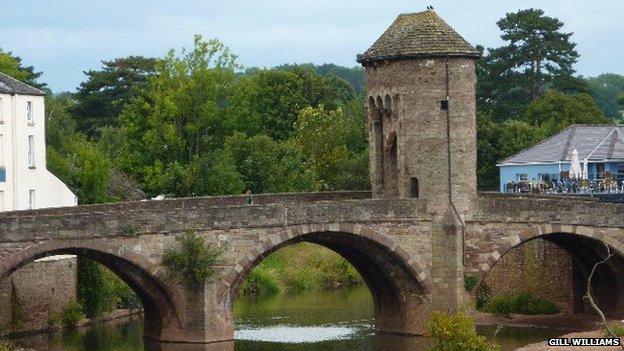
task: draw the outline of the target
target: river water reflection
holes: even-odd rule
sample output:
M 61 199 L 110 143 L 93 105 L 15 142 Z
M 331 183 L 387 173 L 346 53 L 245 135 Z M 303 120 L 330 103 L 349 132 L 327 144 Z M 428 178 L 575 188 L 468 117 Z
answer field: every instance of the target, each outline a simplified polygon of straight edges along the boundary
M 425 338 L 375 334 L 372 328 L 374 311 L 370 294 L 364 286 L 347 291 L 314 292 L 294 295 L 284 295 L 261 299 L 242 298 L 235 302 L 236 325 L 236 342 L 201 346 L 144 343 L 142 337 L 142 320 L 137 319 L 116 325 L 102 325 L 86 330 L 77 330 L 49 335 L 41 335 L 20 339 L 21 345 L 39 350 L 66 351 L 176 351 L 180 350 L 191 351 L 328 351 L 348 350 L 369 351 L 425 351 L 430 343 Z M 560 335 L 561 331 L 511 328 L 505 328 L 496 338 L 505 351 L 550 337 Z M 480 328 L 480 332 L 489 337 L 493 336 L 494 328 Z

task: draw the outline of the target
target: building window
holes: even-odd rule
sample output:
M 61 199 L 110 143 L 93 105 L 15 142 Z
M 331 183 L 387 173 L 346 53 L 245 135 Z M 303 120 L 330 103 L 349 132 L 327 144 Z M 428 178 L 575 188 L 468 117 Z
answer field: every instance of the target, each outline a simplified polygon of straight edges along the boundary
M 32 101 L 28 101 L 27 104 L 27 122 L 30 124 L 34 123 L 33 114 L 33 106 Z
M 35 191 L 34 189 L 30 189 L 29 191 L 28 198 L 28 203 L 29 209 L 33 209 L 35 206 Z
M 4 166 L 0 166 L 0 182 L 6 182 L 6 168 Z
M 519 173 L 517 174 L 516 175 L 516 180 L 519 181 L 528 181 L 528 174 L 524 173 Z
M 35 166 L 34 146 L 34 137 L 33 135 L 29 135 L 28 138 L 28 163 L 30 168 L 34 168 Z
M 412 198 L 419 198 L 419 185 L 418 180 L 416 177 L 412 177 L 411 179 L 410 188 L 410 194 Z
M 449 109 L 449 101 L 447 100 L 444 100 L 440 101 L 440 106 L 441 110 L 446 111 Z

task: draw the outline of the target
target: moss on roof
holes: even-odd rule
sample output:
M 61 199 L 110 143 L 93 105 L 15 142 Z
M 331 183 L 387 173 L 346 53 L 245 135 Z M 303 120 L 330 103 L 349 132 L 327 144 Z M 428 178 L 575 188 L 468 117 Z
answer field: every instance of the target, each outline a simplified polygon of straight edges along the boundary
M 444 56 L 480 57 L 480 53 L 432 10 L 427 11 L 400 15 L 379 39 L 363 54 L 357 56 L 357 61 L 361 63 L 382 60 L 392 60 L 410 58 Z

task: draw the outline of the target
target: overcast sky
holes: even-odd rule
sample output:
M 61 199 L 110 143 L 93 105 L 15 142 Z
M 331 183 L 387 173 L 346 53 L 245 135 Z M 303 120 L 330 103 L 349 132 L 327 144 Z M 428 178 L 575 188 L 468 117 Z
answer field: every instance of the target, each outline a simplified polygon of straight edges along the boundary
M 494 23 L 508 12 L 532 7 L 545 9 L 547 15 L 557 17 L 566 23 L 565 30 L 574 32 L 573 41 L 577 43 L 581 58 L 576 67 L 580 74 L 591 76 L 606 72 L 624 73 L 624 0 L 509 0 L 505 1 L 483 0 L 356 0 L 220 0 L 0 0 L 3 8 L 0 14 L 0 47 L 22 57 L 26 65 L 33 65 L 44 74 L 41 80 L 48 83 L 52 91 L 73 91 L 84 78 L 83 70 L 99 68 L 101 60 L 130 55 L 163 56 L 169 48 L 191 47 L 193 34 L 197 33 L 209 38 L 217 37 L 231 48 L 243 65 L 267 67 L 285 63 L 334 63 L 347 66 L 356 66 L 355 55 L 367 49 L 399 13 L 420 11 L 432 4 L 441 16 L 471 43 L 489 47 L 501 45 L 500 32 Z

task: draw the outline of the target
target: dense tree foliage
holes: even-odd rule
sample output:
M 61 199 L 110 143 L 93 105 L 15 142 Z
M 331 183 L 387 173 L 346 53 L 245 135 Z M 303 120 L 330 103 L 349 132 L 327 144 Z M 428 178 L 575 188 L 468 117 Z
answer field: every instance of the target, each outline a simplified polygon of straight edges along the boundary
M 20 57 L 14 55 L 10 52 L 4 51 L 0 47 L 0 72 L 10 76 L 32 86 L 43 90 L 47 85 L 44 83 L 38 82 L 38 78 L 42 75 L 42 72 L 36 72 L 33 66 L 24 66 Z
M 363 127 L 364 113 L 360 98 L 348 82 L 333 75 L 322 76 L 305 67 L 293 67 L 287 70 L 256 70 L 243 75 L 236 74 L 236 58 L 220 42 L 196 37 L 194 49 L 177 54 L 174 50 L 157 63 L 155 73 L 144 90 L 128 104 L 119 117 L 120 127 L 105 135 L 120 133 L 119 150 L 109 150 L 123 170 L 133 175 L 147 192 L 154 195 L 162 193 L 178 196 L 242 193 L 246 189 L 257 192 L 305 191 L 369 187 L 366 163 L 366 140 Z M 327 125 L 315 130 L 302 123 L 310 113 L 314 119 L 328 116 L 331 129 Z M 310 139 L 333 148 L 312 152 Z
M 574 75 L 573 66 L 579 56 L 571 39 L 572 33 L 561 32 L 564 24 L 557 19 L 546 16 L 542 10 L 530 9 L 508 14 L 497 23 L 502 32 L 501 38 L 506 42 L 502 47 L 487 50 L 478 47 L 485 54 L 477 63 L 478 84 L 477 89 L 478 116 L 477 120 L 478 134 L 478 173 L 479 188 L 483 190 L 497 190 L 499 173 L 496 164 L 524 149 L 574 124 L 602 124 L 611 122 L 603 112 L 614 106 L 601 105 L 594 100 L 598 96 L 611 96 L 607 100 L 616 103 L 617 79 L 608 79 L 611 86 L 607 89 L 603 86 L 604 78 L 585 80 Z
M 99 128 L 106 126 L 116 126 L 117 117 L 126 104 L 143 88 L 147 85 L 148 80 L 154 73 L 157 60 L 153 58 L 147 58 L 140 56 L 131 56 L 102 62 L 103 68 L 99 70 L 92 70 L 85 72 L 87 80 L 81 83 L 75 96 L 77 103 L 71 107 L 71 112 L 78 123 L 78 130 L 91 138 L 95 136 Z
M 570 41 L 572 33 L 565 33 L 561 31 L 564 24 L 557 19 L 545 16 L 544 11 L 536 9 L 530 9 L 508 14 L 496 23 L 502 32 L 501 38 L 507 43 L 501 47 L 488 49 L 486 54 L 479 62 L 479 108 L 494 112 L 494 117 L 498 120 L 520 117 L 527 105 L 544 94 L 548 90 L 553 88 L 566 92 L 588 92 L 582 80 L 573 77 L 574 71 L 573 66 L 579 56 L 575 49 L 576 44 Z
M 598 105 L 604 112 L 607 117 L 615 120 L 622 119 L 624 107 L 620 100 L 624 97 L 624 76 L 616 74 L 602 74 L 596 77 L 591 77 L 586 79 L 590 89 L 591 94 Z

